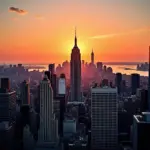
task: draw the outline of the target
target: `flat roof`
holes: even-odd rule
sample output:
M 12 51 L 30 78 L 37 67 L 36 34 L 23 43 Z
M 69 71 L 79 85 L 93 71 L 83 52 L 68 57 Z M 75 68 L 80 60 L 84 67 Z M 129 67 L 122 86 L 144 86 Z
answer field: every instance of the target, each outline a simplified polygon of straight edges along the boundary
M 91 88 L 91 92 L 94 93 L 117 93 L 117 88 L 105 87 L 97 87 L 95 88 Z

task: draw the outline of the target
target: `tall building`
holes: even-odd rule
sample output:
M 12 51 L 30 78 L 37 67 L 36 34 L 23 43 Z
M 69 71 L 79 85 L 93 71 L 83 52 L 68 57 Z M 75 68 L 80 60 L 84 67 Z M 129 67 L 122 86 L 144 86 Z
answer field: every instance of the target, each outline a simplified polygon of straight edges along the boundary
M 55 64 L 49 64 L 49 73 L 50 71 L 52 75 L 53 74 L 55 73 Z
M 47 76 L 50 81 L 51 81 L 51 72 L 49 71 L 45 71 L 45 75 Z
M 1 88 L 4 89 L 10 90 L 10 82 L 9 78 L 1 78 Z
M 0 122 L 3 121 L 11 122 L 14 121 L 16 113 L 16 92 L 14 91 L 9 91 L 6 89 L 0 89 Z
M 132 143 L 133 141 L 133 150 L 149 150 L 150 148 L 149 140 L 150 136 L 150 113 L 148 112 L 143 112 L 142 115 L 134 115 L 133 118 L 133 134 L 131 135 L 133 135 L 132 139 L 133 137 L 132 141 L 133 139 Z
M 29 83 L 27 81 L 23 81 L 21 84 L 21 98 L 22 104 L 30 104 L 30 90 Z
M 91 63 L 94 64 L 94 53 L 92 48 L 91 57 Z
M 103 69 L 103 63 L 101 62 L 97 62 L 97 67 L 98 71 L 102 71 Z
M 91 148 L 97 150 L 95 149 L 102 150 L 116 150 L 118 143 L 118 118 L 117 99 L 117 88 L 111 88 L 106 86 L 104 87 L 96 87 L 91 89 Z
M 116 73 L 116 86 L 118 89 L 118 94 L 120 95 L 121 94 L 122 84 L 122 74 L 120 73 Z
M 76 32 L 75 30 L 75 44 L 72 50 L 71 57 L 70 66 L 71 64 L 70 69 L 71 69 L 70 73 L 70 77 L 71 83 L 70 81 L 71 86 L 70 84 L 71 88 L 71 101 L 81 101 L 81 57 L 80 50 L 77 45 L 77 41 Z
M 62 137 L 63 135 L 63 127 L 64 115 L 66 107 L 66 100 L 65 102 L 66 98 L 66 81 L 65 74 L 61 74 L 58 82 L 58 93 L 60 101 L 60 117 L 59 128 L 59 132 Z
M 131 84 L 132 94 L 135 95 L 138 88 L 140 88 L 140 75 L 135 73 L 133 74 L 131 74 Z
M 43 80 L 40 83 L 40 126 L 38 139 L 38 143 L 39 145 L 48 146 L 54 146 L 58 141 L 58 123 L 56 119 L 55 121 L 55 117 L 53 113 L 53 91 L 50 82 L 47 77 L 46 75 Z
M 53 90 L 53 97 L 56 97 L 57 93 L 57 75 L 56 74 L 52 74 L 52 79 L 49 81 L 51 81 L 51 85 Z

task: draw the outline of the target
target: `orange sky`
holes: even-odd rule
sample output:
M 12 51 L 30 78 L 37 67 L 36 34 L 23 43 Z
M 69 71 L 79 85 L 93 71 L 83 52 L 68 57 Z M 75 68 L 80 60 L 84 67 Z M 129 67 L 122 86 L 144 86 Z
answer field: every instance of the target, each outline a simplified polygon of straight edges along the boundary
M 142 2 L 139 0 L 105 0 L 105 2 L 101 0 L 84 0 L 82 1 L 76 0 L 76 2 L 67 0 L 62 1 L 60 0 L 32 0 L 34 1 L 26 0 L 7 0 L 0 3 L 0 25 L 0 63 L 14 62 L 16 63 L 20 62 L 25 63 L 48 63 L 52 62 L 59 63 L 65 60 L 70 60 L 70 55 L 74 40 L 74 28 L 76 25 L 77 29 L 78 45 L 81 50 L 83 60 L 89 61 L 92 47 L 95 53 L 95 61 L 105 61 L 109 62 L 114 61 L 146 61 L 148 58 L 148 47 L 150 44 L 150 19 L 148 15 L 150 11 L 148 7 L 150 4 L 150 0 L 143 0 Z

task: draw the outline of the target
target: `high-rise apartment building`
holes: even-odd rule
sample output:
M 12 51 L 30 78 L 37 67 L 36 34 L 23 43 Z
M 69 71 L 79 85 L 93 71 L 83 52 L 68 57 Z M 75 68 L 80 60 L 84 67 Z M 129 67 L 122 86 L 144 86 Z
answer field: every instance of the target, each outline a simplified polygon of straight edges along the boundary
M 23 81 L 21 84 L 21 98 L 22 104 L 30 104 L 30 90 L 29 83 L 27 81 Z
M 39 138 L 38 144 L 50 146 L 57 144 L 58 140 L 58 122 L 55 118 L 54 114 L 53 113 L 53 91 L 50 82 L 47 77 L 46 75 L 43 80 L 40 83 L 40 121 Z
M 81 57 L 80 50 L 77 45 L 77 41 L 76 32 L 75 33 L 75 44 L 72 50 L 71 56 L 70 67 L 71 71 L 70 69 L 70 77 L 71 83 L 70 81 L 71 86 L 70 84 L 71 88 L 71 101 L 81 101 Z
M 117 88 L 111 88 L 106 86 L 104 87 L 96 87 L 91 89 L 91 147 L 92 149 L 105 150 L 116 150 L 118 143 L 118 117 L 117 98 Z

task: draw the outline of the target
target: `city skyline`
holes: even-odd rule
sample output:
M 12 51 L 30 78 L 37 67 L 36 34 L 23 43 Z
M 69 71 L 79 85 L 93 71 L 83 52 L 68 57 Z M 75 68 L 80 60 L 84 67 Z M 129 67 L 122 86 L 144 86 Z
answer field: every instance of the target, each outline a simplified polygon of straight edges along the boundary
M 95 56 L 95 62 L 100 61 L 110 62 L 127 61 L 133 62 L 146 61 L 148 60 L 147 51 L 148 53 L 147 47 L 149 46 L 150 34 L 150 20 L 148 16 L 150 12 L 148 7 L 150 3 L 148 0 L 141 1 L 137 0 L 115 1 L 108 0 L 104 1 L 93 0 L 84 1 L 72 1 L 64 0 L 63 2 L 59 0 L 53 1 L 44 0 L 44 1 L 37 0 L 29 1 L 8 0 L 0 2 L 0 18 L 1 22 L 0 27 L 0 32 L 3 36 L 0 37 L 0 63 L 14 63 L 18 62 L 27 63 L 46 63 L 55 61 L 57 63 L 63 62 L 63 60 L 69 60 L 73 44 L 74 32 L 74 27 L 77 26 L 78 45 L 81 51 L 82 60 L 90 61 L 90 55 L 93 48 Z

